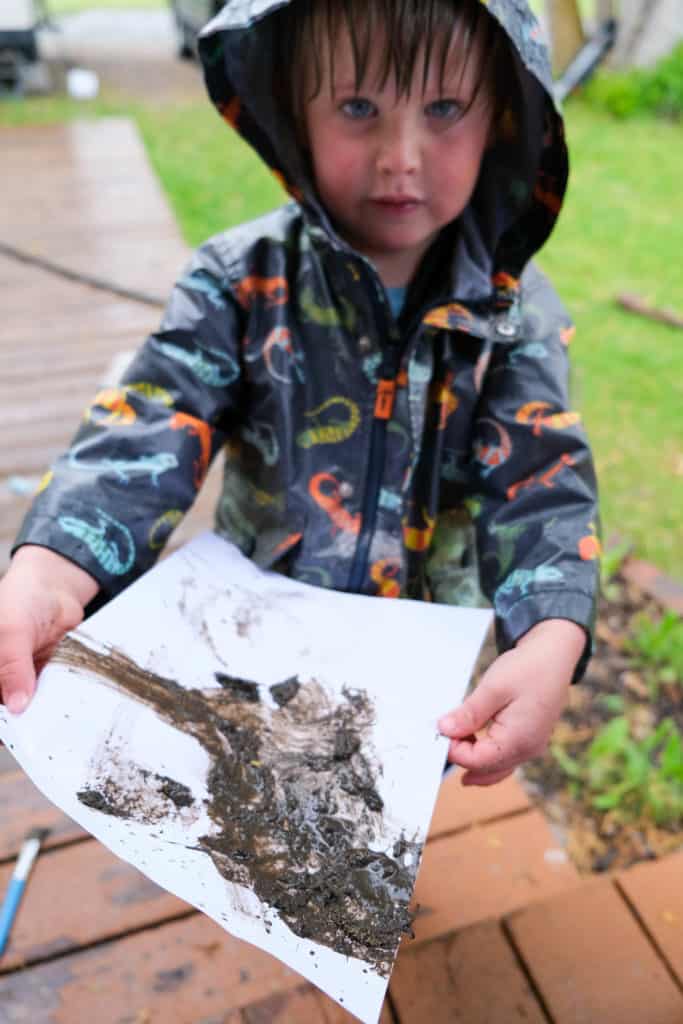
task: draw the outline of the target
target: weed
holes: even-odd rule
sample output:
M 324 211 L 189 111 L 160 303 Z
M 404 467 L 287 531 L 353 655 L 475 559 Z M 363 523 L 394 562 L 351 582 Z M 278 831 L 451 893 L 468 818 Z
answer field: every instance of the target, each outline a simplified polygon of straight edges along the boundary
M 631 553 L 633 545 L 629 541 L 622 541 L 603 549 L 600 562 L 600 584 L 602 593 L 607 600 L 616 601 L 620 600 L 621 590 L 619 584 L 615 582 L 614 578 L 619 571 L 625 559 Z
M 587 86 L 586 95 L 590 102 L 607 110 L 616 117 L 624 118 L 640 114 L 653 114 L 674 119 L 683 117 L 683 44 L 680 44 L 653 68 L 635 68 L 625 72 L 602 72 Z
M 597 810 L 610 812 L 625 823 L 649 820 L 658 826 L 677 827 L 683 815 L 683 736 L 672 718 L 666 718 L 642 740 L 634 739 L 627 715 L 621 715 L 614 718 L 597 733 L 589 747 L 580 756 L 572 757 L 558 744 L 551 745 L 551 751 L 559 767 L 569 779 L 570 790 L 575 799 L 586 801 Z
M 670 611 L 656 622 L 643 612 L 634 619 L 632 636 L 627 640 L 627 647 L 636 657 L 641 665 L 647 670 L 651 688 L 655 695 L 660 684 L 683 684 L 683 620 L 674 612 Z

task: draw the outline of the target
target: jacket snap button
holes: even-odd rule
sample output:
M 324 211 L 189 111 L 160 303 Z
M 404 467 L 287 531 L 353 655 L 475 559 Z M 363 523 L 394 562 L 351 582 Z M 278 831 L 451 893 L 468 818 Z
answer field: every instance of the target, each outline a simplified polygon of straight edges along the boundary
M 358 348 L 360 353 L 364 355 L 370 352 L 372 348 L 372 343 L 369 337 L 363 335 L 358 342 Z
M 497 324 L 496 328 L 496 332 L 500 335 L 506 337 L 510 337 L 516 334 L 516 329 L 514 325 L 506 321 L 504 321 Z
M 351 483 L 347 481 L 345 481 L 340 484 L 339 488 L 339 492 L 340 496 L 344 499 L 350 498 L 353 492 L 353 487 Z

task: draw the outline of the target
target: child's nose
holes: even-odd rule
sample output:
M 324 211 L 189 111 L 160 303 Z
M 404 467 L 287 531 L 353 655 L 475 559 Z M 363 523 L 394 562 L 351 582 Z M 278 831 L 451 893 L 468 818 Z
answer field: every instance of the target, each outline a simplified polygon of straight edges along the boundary
M 398 123 L 388 127 L 381 137 L 377 160 L 378 171 L 383 174 L 405 175 L 414 173 L 417 169 L 419 161 L 419 140 L 413 126 L 405 124 Z

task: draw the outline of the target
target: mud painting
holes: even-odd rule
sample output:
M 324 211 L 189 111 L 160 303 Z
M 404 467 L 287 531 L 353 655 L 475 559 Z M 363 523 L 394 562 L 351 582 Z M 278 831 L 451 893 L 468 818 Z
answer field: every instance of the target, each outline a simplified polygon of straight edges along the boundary
M 184 784 L 115 758 L 105 745 L 91 779 L 77 796 L 89 808 L 126 820 L 154 823 L 170 815 L 193 816 L 206 812 L 214 827 L 193 846 L 208 855 L 224 879 L 252 889 L 265 907 L 264 922 L 268 926 L 268 910 L 276 912 L 294 934 L 364 961 L 380 975 L 388 977 L 401 936 L 411 929 L 409 906 L 422 845 L 404 836 L 385 851 L 388 829 L 378 785 L 381 769 L 372 744 L 373 704 L 365 691 L 347 688 L 333 696 L 319 680 L 291 677 L 269 687 L 217 671 L 206 689 L 186 689 L 173 680 L 143 669 L 115 647 L 97 653 L 70 636 L 59 647 L 54 660 L 70 669 L 93 674 L 153 710 L 162 720 L 198 740 L 208 756 L 210 766 L 206 783 L 209 799 L 198 801 Z

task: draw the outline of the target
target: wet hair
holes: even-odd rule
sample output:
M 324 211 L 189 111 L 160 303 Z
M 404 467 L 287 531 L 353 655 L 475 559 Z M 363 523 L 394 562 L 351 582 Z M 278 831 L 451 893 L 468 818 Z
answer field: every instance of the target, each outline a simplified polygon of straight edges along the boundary
M 417 72 L 421 72 L 424 90 L 433 59 L 438 62 L 440 85 L 443 91 L 452 46 L 465 55 L 459 71 L 462 80 L 476 43 L 481 58 L 473 92 L 468 98 L 468 109 L 482 94 L 490 106 L 494 126 L 502 117 L 516 90 L 516 77 L 511 45 L 504 31 L 479 0 L 294 0 L 275 15 L 279 23 L 276 30 L 277 50 L 274 95 L 278 97 L 282 112 L 293 121 L 299 139 L 303 141 L 306 104 L 320 94 L 326 71 L 334 82 L 335 43 L 342 31 L 348 33 L 354 58 L 356 91 L 360 91 L 378 47 L 383 45 L 375 85 L 381 89 L 393 78 L 398 97 L 409 95 Z

